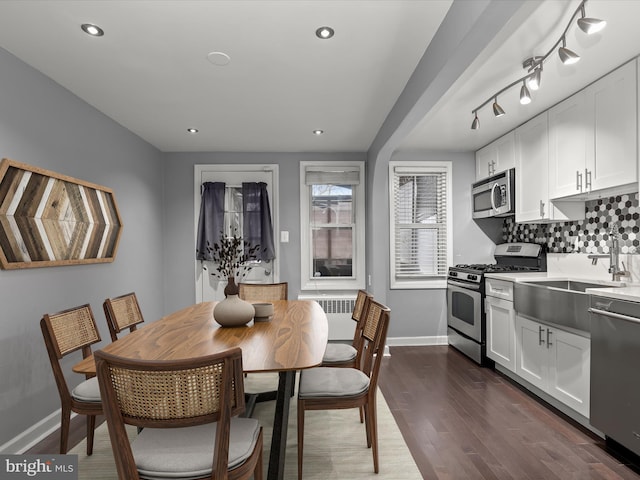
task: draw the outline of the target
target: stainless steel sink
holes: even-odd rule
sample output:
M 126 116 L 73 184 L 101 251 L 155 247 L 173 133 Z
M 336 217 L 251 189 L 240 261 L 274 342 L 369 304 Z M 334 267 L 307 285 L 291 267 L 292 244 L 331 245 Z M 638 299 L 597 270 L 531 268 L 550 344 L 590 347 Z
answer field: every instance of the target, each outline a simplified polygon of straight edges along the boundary
M 584 291 L 589 288 L 603 288 L 619 286 L 615 285 L 578 280 L 543 280 L 537 281 L 514 283 L 514 306 L 517 313 L 542 321 L 587 332 L 590 332 L 590 318 L 588 313 L 589 297 Z
M 587 288 L 603 288 L 611 286 L 599 283 L 594 283 L 577 280 L 544 280 L 546 281 L 524 282 L 523 283 L 534 286 L 548 287 L 575 292 L 584 293 Z

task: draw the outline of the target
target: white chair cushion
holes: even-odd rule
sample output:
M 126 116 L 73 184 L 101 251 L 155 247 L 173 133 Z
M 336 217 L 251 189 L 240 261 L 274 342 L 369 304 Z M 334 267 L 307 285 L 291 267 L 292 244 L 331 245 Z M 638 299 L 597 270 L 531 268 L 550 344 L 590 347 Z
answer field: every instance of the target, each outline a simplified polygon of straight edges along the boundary
M 72 390 L 71 395 L 74 399 L 81 401 L 88 402 L 101 402 L 101 399 L 97 377 L 93 377 L 89 379 L 84 381 L 78 385 Z
M 139 473 L 141 478 L 150 480 L 173 479 L 195 479 L 211 474 L 212 468 L 215 437 L 217 423 L 189 427 L 175 428 L 145 428 L 132 443 L 131 447 Z M 255 447 L 260 428 L 258 421 L 254 419 L 233 417 L 231 421 L 231 427 L 229 451 L 229 469 L 239 466 L 250 456 Z
M 299 397 L 303 399 L 307 398 L 326 397 L 343 397 L 356 396 L 366 392 L 369 386 L 369 378 L 360 370 L 353 368 L 327 367 L 317 367 L 301 371 L 299 385 Z
M 356 358 L 357 350 L 352 345 L 340 343 L 328 343 L 323 358 L 323 364 L 332 364 L 347 363 L 352 361 Z

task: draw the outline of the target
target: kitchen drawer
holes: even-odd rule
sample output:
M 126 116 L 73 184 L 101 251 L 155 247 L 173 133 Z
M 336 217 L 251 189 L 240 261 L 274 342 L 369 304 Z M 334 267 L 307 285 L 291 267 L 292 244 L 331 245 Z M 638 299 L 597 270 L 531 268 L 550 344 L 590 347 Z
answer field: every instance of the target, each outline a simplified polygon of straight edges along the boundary
M 510 301 L 513 301 L 513 283 L 509 281 L 500 280 L 491 278 L 487 278 L 485 284 L 485 291 L 486 295 Z

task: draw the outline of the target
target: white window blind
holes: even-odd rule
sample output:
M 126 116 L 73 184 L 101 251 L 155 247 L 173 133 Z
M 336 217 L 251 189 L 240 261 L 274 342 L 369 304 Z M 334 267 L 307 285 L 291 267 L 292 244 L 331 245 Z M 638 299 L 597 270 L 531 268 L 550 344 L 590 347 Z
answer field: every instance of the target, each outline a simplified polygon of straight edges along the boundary
M 391 169 L 390 188 L 392 222 L 391 257 L 392 283 L 407 283 L 446 278 L 450 252 L 449 211 L 450 185 L 449 169 L 440 167 L 413 167 L 409 165 L 401 166 L 394 165 Z

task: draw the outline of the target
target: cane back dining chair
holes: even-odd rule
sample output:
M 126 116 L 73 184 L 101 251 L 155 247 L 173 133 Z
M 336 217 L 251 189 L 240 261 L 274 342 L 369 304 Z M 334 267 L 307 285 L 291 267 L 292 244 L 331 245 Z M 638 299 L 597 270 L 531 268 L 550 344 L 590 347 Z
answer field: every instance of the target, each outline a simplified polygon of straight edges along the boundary
M 375 473 L 379 473 L 377 426 L 377 411 L 376 407 L 377 381 L 384 351 L 391 309 L 373 300 L 369 300 L 362 337 L 364 343 L 359 368 L 317 367 L 301 371 L 298 393 L 298 480 L 302 479 L 305 410 L 326 410 L 364 407 L 367 446 L 372 448 L 374 469 Z
M 86 435 L 87 455 L 91 455 L 93 450 L 93 443 L 96 415 L 101 415 L 103 410 L 97 378 L 89 376 L 72 390 L 68 387 L 60 361 L 63 357 L 81 349 L 83 358 L 91 356 L 91 346 L 101 340 L 90 305 L 87 304 L 56 313 L 44 315 L 40 322 L 41 329 L 61 401 L 60 454 L 67 454 L 71 411 L 87 416 L 87 430 Z
M 144 321 L 137 299 L 136 294 L 132 292 L 128 294 L 123 295 L 113 298 L 109 298 L 104 301 L 103 306 L 104 311 L 112 341 L 117 340 L 117 335 L 124 330 L 135 331 L 138 325 Z
M 359 290 L 354 305 L 351 318 L 356 322 L 353 339 L 351 344 L 339 343 L 328 343 L 323 357 L 322 366 L 355 368 L 360 357 L 360 353 L 362 342 L 362 332 L 364 324 L 364 315 L 369 301 L 374 297 L 364 290 Z
M 197 358 L 161 361 L 148 361 L 118 357 L 100 350 L 95 353 L 96 366 L 113 453 L 120 480 L 154 479 L 249 479 L 262 480 L 262 457 L 263 439 L 262 428 L 256 419 L 238 417 L 244 410 L 244 401 L 241 348 L 234 348 L 223 352 Z M 134 440 L 129 440 L 125 425 L 133 425 L 142 429 Z
M 244 283 L 239 283 L 239 297 L 243 300 L 250 302 L 265 302 L 283 300 L 288 300 L 288 282 L 281 282 L 279 283 L 262 284 Z M 247 396 L 247 412 L 250 416 L 257 402 L 273 400 L 276 398 L 276 391 L 273 390 L 250 393 Z
M 239 297 L 245 301 L 254 302 L 258 302 L 282 300 L 288 300 L 288 282 L 281 282 L 279 283 L 263 284 L 239 283 Z

